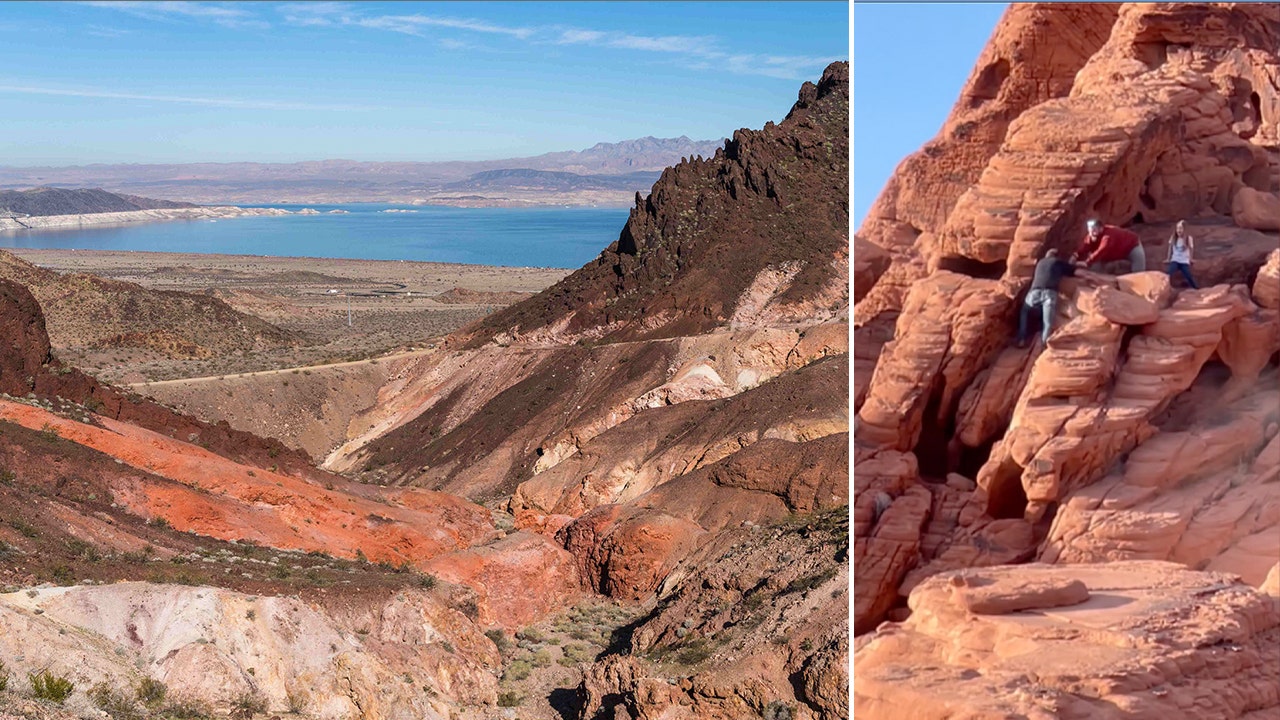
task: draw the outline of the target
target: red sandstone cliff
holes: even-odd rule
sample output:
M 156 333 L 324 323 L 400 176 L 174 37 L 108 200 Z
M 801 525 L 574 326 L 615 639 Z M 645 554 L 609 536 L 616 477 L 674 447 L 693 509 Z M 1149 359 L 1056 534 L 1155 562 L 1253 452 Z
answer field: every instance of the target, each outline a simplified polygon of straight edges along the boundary
M 1272 4 L 1011 5 L 938 138 L 901 165 L 857 235 L 892 260 L 881 273 L 863 275 L 855 311 L 855 632 L 879 639 L 896 632 L 884 619 L 916 618 L 933 576 L 948 571 L 1031 561 L 1067 565 L 1122 560 L 1165 560 L 1230 573 L 1258 586 L 1280 559 L 1275 444 L 1280 421 L 1279 235 L 1269 208 L 1280 199 L 1280 10 Z M 1088 217 L 1132 227 L 1143 240 L 1153 272 L 1120 275 L 1095 287 L 1066 280 L 1049 347 L 1018 350 L 1009 342 L 1034 262 L 1050 247 L 1073 251 Z M 1197 241 L 1195 271 L 1201 291 L 1173 286 L 1159 264 L 1173 221 L 1185 219 Z M 1242 703 L 1212 704 L 1222 718 L 1275 710 L 1278 700 L 1266 694 Z M 898 717 L 869 682 L 862 696 L 872 717 Z M 941 679 L 918 703 L 943 702 L 953 680 Z M 1090 717 L 1107 717 L 1126 700 L 1096 700 Z M 868 646 L 857 667 L 871 669 L 890 656 Z M 955 661 L 955 672 L 988 674 L 991 669 Z M 946 707 L 995 710 L 966 698 Z M 1274 618 L 1248 633 L 1274 633 Z M 1208 711 L 1203 695 L 1183 699 Z

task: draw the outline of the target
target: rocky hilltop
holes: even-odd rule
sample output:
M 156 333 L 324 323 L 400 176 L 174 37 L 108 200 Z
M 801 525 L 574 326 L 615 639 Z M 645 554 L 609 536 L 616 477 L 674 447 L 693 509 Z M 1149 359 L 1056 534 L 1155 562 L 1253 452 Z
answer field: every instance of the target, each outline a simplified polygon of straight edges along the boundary
M 144 349 L 167 357 L 194 358 L 299 344 L 300 338 L 251 315 L 239 312 L 218 298 L 173 291 L 149 290 L 133 283 L 105 279 L 82 273 L 62 274 L 33 265 L 0 249 L 0 277 L 23 284 L 40 302 L 53 347 L 59 351 L 122 348 Z
M 192 203 L 163 200 L 113 193 L 100 189 L 69 189 L 49 187 L 40 187 L 24 191 L 0 190 L 0 213 L 33 216 L 73 215 L 112 212 L 122 212 L 157 209 L 196 208 Z
M 1107 561 L 1170 561 L 1234 578 L 1187 575 L 1184 587 L 1230 585 L 1234 603 L 1264 581 L 1280 560 L 1278 501 L 1280 354 L 1280 9 L 1271 4 L 1135 4 L 1013 4 L 995 31 L 939 135 L 900 165 L 856 235 L 855 310 L 855 633 L 859 635 L 857 697 L 871 717 L 902 717 L 881 684 L 910 685 L 916 716 L 1126 717 L 1174 712 L 1229 718 L 1273 715 L 1280 705 L 1274 692 L 1220 691 L 1192 667 L 1201 661 L 1177 643 L 1146 658 L 1112 658 L 1068 681 L 1025 682 L 996 702 L 958 688 L 1001 682 L 1002 670 L 943 646 L 978 647 L 956 633 L 972 631 L 1053 663 L 1047 640 L 1088 627 L 1116 638 L 1134 626 L 1131 612 L 1096 612 L 1147 594 L 1179 593 L 1139 573 L 1117 585 Z M 1050 248 L 1073 253 L 1091 216 L 1138 232 L 1154 271 L 1103 276 L 1093 285 L 1064 280 L 1053 335 L 1046 346 L 1020 350 L 1010 343 L 1034 264 Z M 1160 271 L 1172 224 L 1183 218 L 1196 240 L 1194 271 L 1201 290 L 1186 289 Z M 1270 601 L 1250 595 L 1257 611 L 1230 636 L 1234 647 L 1274 648 L 1275 618 Z M 946 577 L 1005 608 L 990 630 L 970 624 L 986 612 L 964 603 L 944 610 Z M 1132 668 L 1168 651 L 1180 667 L 1146 683 Z M 1046 616 L 1055 605 L 1070 606 L 1035 631 L 1015 627 L 1030 613 Z M 953 573 L 1032 561 L 1056 566 L 1050 575 L 1002 568 Z M 1208 625 L 1223 633 L 1235 611 L 1221 610 Z M 1131 693 L 1151 687 L 1158 700 L 1135 704 Z M 1197 687 L 1183 693 L 1160 687 L 1160 682 Z M 1275 683 L 1264 671 L 1241 682 Z

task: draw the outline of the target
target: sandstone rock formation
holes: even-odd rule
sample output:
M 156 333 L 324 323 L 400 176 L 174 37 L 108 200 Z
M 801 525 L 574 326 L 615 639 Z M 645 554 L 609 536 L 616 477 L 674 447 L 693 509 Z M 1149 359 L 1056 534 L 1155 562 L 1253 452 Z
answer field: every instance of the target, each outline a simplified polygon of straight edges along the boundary
M 904 717 L 929 718 L 980 717 L 1081 718 L 1183 717 L 1264 718 L 1280 710 L 1280 601 L 1228 575 L 1191 571 L 1175 563 L 1134 561 L 1070 566 L 1029 565 L 935 575 L 916 588 L 911 595 L 912 616 L 903 624 L 889 624 L 856 640 L 854 703 L 859 717 L 882 718 Z
M 1071 596 L 1072 564 L 1127 560 L 1170 560 L 1188 567 L 1234 573 L 1256 586 L 1280 560 L 1280 517 L 1274 496 L 1280 384 L 1280 243 L 1269 208 L 1280 190 L 1280 7 L 1243 4 L 1025 4 L 1008 9 L 938 138 L 900 166 L 857 234 L 854 252 L 870 243 L 880 250 L 861 262 L 854 314 L 855 351 L 855 634 L 869 633 L 886 619 L 915 623 L 940 573 L 1036 560 L 1063 566 L 1041 597 L 1031 585 L 1009 592 L 1040 604 L 1054 594 Z M 1048 247 L 1073 252 L 1089 216 L 1133 228 L 1145 244 L 1153 272 L 1130 273 L 1127 262 L 1110 265 L 1094 280 L 1066 279 L 1049 345 L 1018 350 L 1010 343 L 1033 266 Z M 1172 283 L 1159 266 L 1174 220 L 1185 219 L 1197 241 L 1195 269 L 1200 291 Z M 1028 705 L 931 700 L 930 690 L 914 691 L 924 714 L 1028 712 Z M 856 693 L 873 717 L 894 717 L 882 684 L 902 670 L 885 670 Z M 949 650 L 938 649 L 944 669 L 919 685 L 946 685 L 970 672 Z M 934 615 L 917 621 L 940 639 L 963 615 Z M 893 653 L 875 651 L 857 660 L 871 678 Z M 1262 705 L 1231 702 L 1221 717 L 1244 717 Z M 1083 701 L 1071 713 L 1114 712 Z M 880 253 L 892 260 L 874 279 Z M 987 598 L 971 609 L 1007 601 Z
M 848 636 L 847 617 L 849 581 L 847 517 L 843 508 L 791 526 L 753 526 L 727 533 L 698 549 L 664 585 L 657 609 L 632 630 L 628 654 L 611 656 L 589 668 L 580 691 L 584 700 L 581 718 L 604 717 L 731 720 L 745 717 L 848 718 Z

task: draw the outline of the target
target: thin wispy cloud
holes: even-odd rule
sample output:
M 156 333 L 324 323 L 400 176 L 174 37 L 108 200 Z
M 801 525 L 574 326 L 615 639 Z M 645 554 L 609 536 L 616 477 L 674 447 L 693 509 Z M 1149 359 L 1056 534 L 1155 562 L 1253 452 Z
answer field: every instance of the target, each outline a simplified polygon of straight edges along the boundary
M 418 15 L 382 16 L 358 19 L 351 23 L 364 27 L 396 31 L 407 34 L 423 36 L 427 28 L 437 27 L 467 30 L 480 33 L 501 34 L 523 39 L 532 35 L 535 31 L 530 28 L 506 27 L 475 20 L 447 18 Z
M 347 3 L 333 2 L 314 3 L 288 3 L 276 6 L 287 24 L 312 27 L 350 26 L 389 31 L 422 37 L 428 36 L 431 28 L 440 28 L 462 30 L 480 33 L 505 35 L 525 40 L 536 32 L 534 28 L 510 27 L 475 19 L 416 14 L 406 15 L 364 15 Z
M 91 25 L 86 31 L 87 34 L 94 36 L 108 38 L 116 38 L 132 34 L 131 30 L 103 26 Z
M 835 57 L 784 56 L 731 53 L 719 47 L 719 40 L 712 36 L 644 36 L 625 33 L 578 29 L 563 29 L 554 43 L 564 45 L 584 45 L 643 51 L 668 54 L 680 58 L 687 68 L 701 71 L 718 70 L 737 74 L 756 75 L 789 80 L 806 80 L 830 63 L 845 58 Z
M 64 88 L 18 84 L 0 84 L 0 93 L 5 93 L 92 98 L 185 104 L 240 109 L 323 111 L 366 111 L 379 109 L 374 107 L 350 105 L 335 105 L 252 100 L 230 98 L 162 95 L 124 92 L 87 88 Z
M 170 0 L 156 2 L 129 0 L 81 0 L 78 4 L 94 7 L 114 10 L 151 20 L 175 20 L 182 19 L 211 22 L 228 28 L 261 28 L 270 27 L 268 23 L 243 7 L 217 3 L 207 3 Z
M 575 29 L 563 30 L 555 43 L 560 44 L 579 44 L 665 53 L 700 55 L 709 52 L 717 42 L 716 38 L 709 36 L 645 36 L 623 33 Z
M 559 25 L 535 26 L 510 26 L 479 19 L 422 14 L 368 14 L 359 3 L 336 2 L 292 2 L 272 6 L 285 25 L 312 28 L 358 28 L 396 33 L 436 40 L 445 50 L 480 49 L 459 37 L 441 36 L 441 32 L 458 31 L 504 37 L 537 45 L 563 45 L 586 46 L 666 55 L 675 63 L 689 69 L 768 77 L 793 81 L 807 79 L 839 57 L 780 56 L 735 52 L 723 46 L 716 36 L 673 35 L 653 36 Z M 211 22 L 228 28 L 262 28 L 270 25 L 249 8 L 262 7 L 250 4 L 176 1 L 152 2 L 133 0 L 84 0 L 79 4 L 113 9 L 153 20 L 182 20 Z

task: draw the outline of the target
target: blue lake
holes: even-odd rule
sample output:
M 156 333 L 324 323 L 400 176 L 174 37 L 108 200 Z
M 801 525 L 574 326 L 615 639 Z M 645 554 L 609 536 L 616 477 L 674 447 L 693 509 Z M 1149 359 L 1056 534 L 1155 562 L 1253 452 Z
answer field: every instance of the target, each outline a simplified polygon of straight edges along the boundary
M 629 215 L 626 208 L 463 208 L 362 203 L 334 205 L 268 205 L 294 211 L 308 206 L 324 213 L 334 209 L 346 210 L 348 214 L 295 215 L 145 223 L 60 230 L 0 231 L 0 248 L 115 250 L 422 261 L 512 266 L 576 268 L 595 258 L 603 249 L 616 240 Z M 388 208 L 412 212 L 387 213 Z

